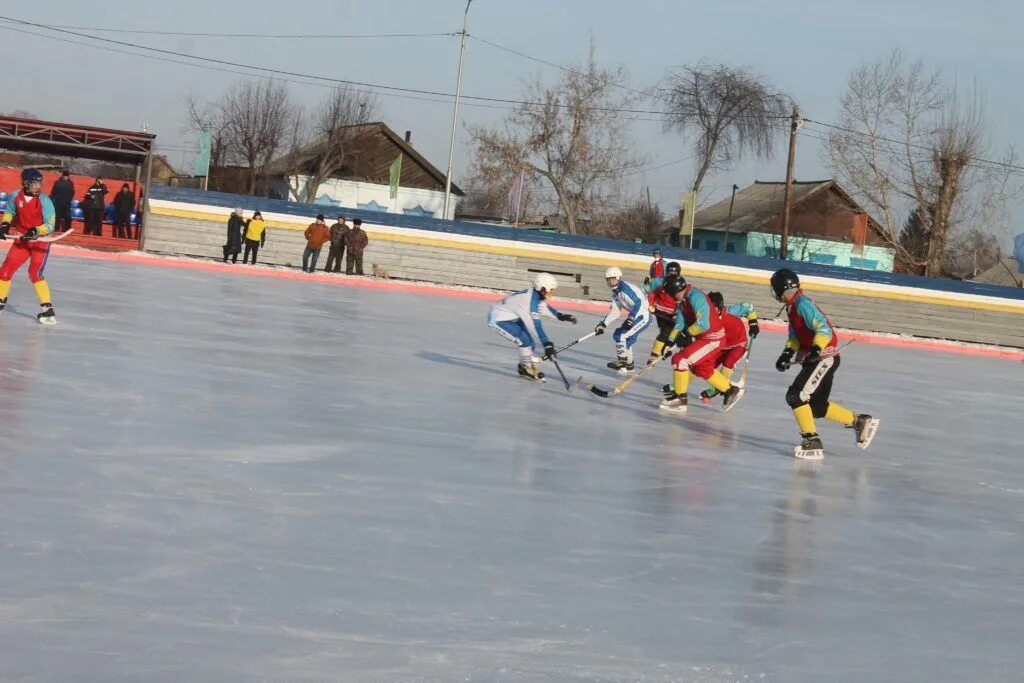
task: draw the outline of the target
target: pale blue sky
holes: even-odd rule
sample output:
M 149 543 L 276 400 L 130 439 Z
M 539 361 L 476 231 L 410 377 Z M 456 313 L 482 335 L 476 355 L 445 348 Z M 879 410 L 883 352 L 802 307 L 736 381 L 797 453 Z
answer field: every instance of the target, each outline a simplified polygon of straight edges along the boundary
M 1011 144 L 1024 150 L 1024 133 L 1019 123 L 1024 107 L 1024 53 L 1018 35 L 1024 20 L 1024 4 L 1018 0 L 990 0 L 974 3 L 946 0 L 863 0 L 859 2 L 633 0 L 628 3 L 599 0 L 473 0 L 468 32 L 550 61 L 570 65 L 584 59 L 592 34 L 600 63 L 625 67 L 635 88 L 647 87 L 661 78 L 667 66 L 710 60 L 754 67 L 798 100 L 805 116 L 831 122 L 847 73 L 862 61 L 880 57 L 896 46 L 944 70 L 961 83 L 981 83 L 995 146 Z M 3 30 L 1 51 L 9 80 L 30 69 L 42 75 L 45 87 L 7 89 L 25 95 L 3 106 L 30 110 L 45 118 L 135 129 L 145 120 L 176 164 L 183 159 L 178 146 L 194 146 L 194 138 L 182 132 L 185 92 L 213 98 L 239 76 L 116 54 Z M 252 33 L 318 33 L 453 32 L 460 29 L 464 0 L 307 0 L 293 4 L 247 0 L 87 3 L 53 0 L 36 4 L 9 5 L 0 14 L 43 23 L 117 28 Z M 446 92 L 454 91 L 457 37 L 357 40 L 296 40 L 195 38 L 100 34 L 113 38 L 210 57 L 320 75 Z M 464 94 L 517 98 L 522 80 L 536 72 L 554 80 L 558 71 L 471 41 L 467 53 Z M 382 97 L 384 118 L 396 131 L 413 130 L 413 143 L 442 170 L 446 164 L 451 104 Z M 690 164 L 680 163 L 633 176 L 637 193 L 647 186 L 665 211 L 674 211 L 680 192 L 693 176 Z M 633 130 L 637 148 L 653 166 L 689 156 L 685 143 L 653 122 L 637 122 Z M 756 179 L 781 179 L 785 173 L 782 147 L 774 163 L 750 164 L 713 176 L 707 183 L 712 200 L 725 194 L 734 182 L 742 186 Z M 805 136 L 798 149 L 796 177 L 806 179 L 828 176 L 820 161 L 820 142 Z M 484 124 L 497 121 L 502 111 L 468 106 L 463 108 L 463 123 Z M 470 160 L 465 131 L 461 129 L 456 154 L 456 182 Z M 292 85 L 296 98 L 312 104 L 322 93 L 321 88 Z M 1019 220 L 1024 214 L 1018 206 L 1012 212 Z

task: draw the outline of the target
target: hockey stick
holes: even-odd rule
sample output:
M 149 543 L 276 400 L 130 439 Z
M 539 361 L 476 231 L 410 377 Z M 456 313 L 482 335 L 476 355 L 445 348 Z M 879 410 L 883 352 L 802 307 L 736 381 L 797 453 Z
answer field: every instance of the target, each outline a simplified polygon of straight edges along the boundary
M 745 364 L 738 383 L 735 385 L 741 388 L 745 387 L 745 382 L 750 363 L 750 357 L 754 341 L 754 337 L 751 337 L 748 344 Z
M 596 335 L 596 332 L 592 332 L 588 334 L 572 342 L 571 342 L 560 348 L 556 349 L 556 353 L 561 353 L 566 350 Z
M 830 351 L 823 351 L 813 362 L 837 356 L 841 352 L 857 340 L 852 339 Z M 807 365 L 808 361 L 804 359 L 800 361 L 791 361 L 786 367 L 788 368 L 794 365 Z
M 631 384 L 651 370 L 656 365 L 669 356 L 660 356 L 648 364 L 638 372 L 621 383 L 610 391 L 599 388 L 592 384 L 586 384 L 587 388 L 594 394 L 603 398 L 607 398 L 620 393 L 627 389 Z
M 567 391 L 571 391 L 572 387 L 569 382 L 556 359 L 554 356 L 551 356 L 546 359 L 549 360 L 553 363 L 561 377 Z

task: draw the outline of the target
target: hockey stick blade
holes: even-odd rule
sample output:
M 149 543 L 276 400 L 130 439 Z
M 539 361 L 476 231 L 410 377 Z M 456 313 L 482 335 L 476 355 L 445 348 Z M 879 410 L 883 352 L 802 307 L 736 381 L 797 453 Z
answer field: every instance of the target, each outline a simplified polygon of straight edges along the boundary
M 613 394 L 606 390 L 600 388 L 592 384 L 586 384 L 589 391 L 598 396 L 604 398 L 608 398 Z

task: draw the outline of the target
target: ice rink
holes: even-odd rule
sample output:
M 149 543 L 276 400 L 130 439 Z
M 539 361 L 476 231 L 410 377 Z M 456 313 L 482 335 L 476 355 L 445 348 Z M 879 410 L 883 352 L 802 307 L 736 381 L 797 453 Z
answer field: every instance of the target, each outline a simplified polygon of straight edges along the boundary
M 657 410 L 666 367 L 611 400 L 515 377 L 515 350 L 485 326 L 488 302 L 304 281 L 100 261 L 55 252 L 47 269 L 60 325 L 49 329 L 34 322 L 37 304 L 24 271 L 18 273 L 0 333 L 0 681 L 682 681 L 1007 682 L 1024 680 L 1024 466 L 1020 442 L 1024 363 L 856 344 L 845 351 L 833 398 L 883 420 L 871 450 L 858 451 L 851 431 L 819 421 L 828 454 L 822 463 L 799 462 L 790 455 L 799 436 L 783 396 L 790 379 L 773 370 L 783 336 L 766 332 L 757 340 L 745 399 L 728 415 L 694 401 L 687 416 Z M 620 379 L 603 366 L 614 355 L 610 335 L 581 344 L 560 357 L 567 372 L 611 389 Z M 558 344 L 586 333 L 598 317 L 581 313 L 581 324 L 546 323 Z M 648 330 L 638 347 L 643 359 L 654 334 Z

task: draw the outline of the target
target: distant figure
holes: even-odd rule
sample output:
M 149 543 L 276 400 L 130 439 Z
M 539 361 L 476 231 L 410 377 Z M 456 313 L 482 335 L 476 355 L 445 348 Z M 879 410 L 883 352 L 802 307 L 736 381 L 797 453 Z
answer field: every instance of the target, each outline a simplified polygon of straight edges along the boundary
M 330 231 L 325 223 L 324 214 L 317 215 L 316 221 L 308 226 L 304 234 L 307 240 L 307 245 L 303 254 L 303 272 L 311 273 L 315 271 L 317 261 L 323 245 L 330 240 Z
M 649 269 L 649 279 L 665 277 L 665 267 L 660 247 L 653 250 L 653 260 Z
M 353 224 L 351 229 L 345 237 L 345 246 L 347 250 L 346 263 L 346 274 L 351 275 L 355 268 L 355 274 L 359 275 L 363 275 L 363 253 L 368 244 L 368 234 L 361 228 L 362 220 L 357 218 L 353 220 Z
M 85 234 L 89 235 L 102 236 L 102 226 L 105 207 L 105 198 L 109 191 L 101 179 L 96 177 L 93 184 L 86 192 L 82 203 L 85 220 Z
M 243 228 L 247 225 L 243 217 L 243 210 L 240 208 L 236 208 L 229 218 L 227 226 L 227 241 L 223 248 L 223 261 L 226 263 L 231 256 L 232 263 L 237 263 L 237 257 L 241 250 L 241 244 Z
M 131 216 L 134 209 L 135 196 L 128 183 L 124 183 L 119 192 L 115 195 L 113 203 L 116 213 L 113 228 L 113 234 L 115 238 L 132 239 Z
M 243 256 L 243 264 L 247 263 L 250 253 L 252 256 L 252 265 L 256 265 L 256 260 L 259 248 L 265 245 L 266 235 L 266 225 L 259 211 L 254 211 L 252 218 L 248 221 L 245 236 L 245 250 Z
M 69 230 L 71 226 L 71 204 L 74 198 L 74 185 L 69 176 L 69 172 L 64 170 L 59 179 L 54 182 L 49 195 L 54 206 L 56 221 L 56 230 L 62 232 Z
M 336 223 L 331 226 L 330 231 L 330 245 L 329 252 L 325 268 L 325 272 L 341 273 L 342 260 L 345 252 L 345 237 L 351 228 L 346 224 L 346 219 L 344 215 L 339 215 Z

